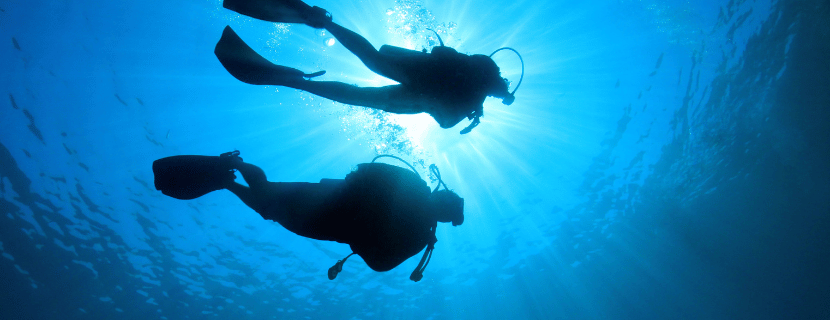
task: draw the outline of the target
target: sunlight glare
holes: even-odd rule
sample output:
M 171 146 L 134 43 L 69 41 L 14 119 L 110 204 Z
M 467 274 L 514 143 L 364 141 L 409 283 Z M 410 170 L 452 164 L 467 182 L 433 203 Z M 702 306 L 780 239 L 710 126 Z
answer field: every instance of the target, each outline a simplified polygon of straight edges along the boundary
M 387 116 L 392 122 L 404 128 L 408 140 L 415 149 L 422 148 L 424 140 L 428 131 L 431 127 L 435 126 L 435 122 L 429 114 L 425 113 L 418 114 L 410 115 L 388 114 Z

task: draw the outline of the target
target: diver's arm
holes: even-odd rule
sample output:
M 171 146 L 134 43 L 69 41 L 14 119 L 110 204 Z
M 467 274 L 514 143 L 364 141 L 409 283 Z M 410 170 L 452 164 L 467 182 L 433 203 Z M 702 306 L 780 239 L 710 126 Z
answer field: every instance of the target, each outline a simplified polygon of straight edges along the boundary
M 471 120 L 476 117 L 480 117 L 479 118 L 484 116 L 483 108 L 483 104 L 479 104 L 477 108 L 467 116 L 467 119 Z
M 415 114 L 424 112 L 424 103 L 419 94 L 401 85 L 391 85 L 380 87 L 359 87 L 340 82 L 330 81 L 317 81 L 301 80 L 299 81 L 287 82 L 282 85 L 311 93 L 324 98 L 345 104 L 371 108 L 398 114 Z

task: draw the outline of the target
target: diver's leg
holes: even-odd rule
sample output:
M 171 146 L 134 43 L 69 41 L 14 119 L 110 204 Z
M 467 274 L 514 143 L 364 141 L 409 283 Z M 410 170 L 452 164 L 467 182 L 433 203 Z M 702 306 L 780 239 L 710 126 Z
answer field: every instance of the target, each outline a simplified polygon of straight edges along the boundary
M 413 114 L 426 112 L 424 105 L 418 95 L 413 93 L 402 85 L 393 85 L 381 87 L 359 87 L 340 82 L 328 81 L 319 81 L 301 80 L 299 81 L 291 81 L 285 82 L 280 85 L 305 91 L 330 100 L 350 105 L 367 107 L 393 113 L 402 114 Z
M 297 228 L 296 223 L 297 217 L 291 213 L 289 203 L 297 197 L 291 194 L 292 189 L 283 187 L 287 183 L 273 183 L 267 181 L 264 171 L 260 167 L 240 161 L 234 163 L 233 167 L 239 171 L 249 186 L 245 186 L 235 182 L 230 183 L 226 188 L 233 193 L 248 206 L 260 215 L 263 219 L 275 221 L 292 231 Z
M 232 168 L 237 170 L 244 177 L 245 181 L 254 192 L 258 192 L 262 189 L 265 188 L 268 182 L 265 174 L 263 170 L 259 167 L 255 165 L 248 163 L 243 162 L 240 160 L 232 164 Z
M 259 167 L 252 164 L 242 162 L 238 157 L 231 160 L 231 168 L 236 169 L 243 177 L 248 185 L 248 187 L 235 182 L 232 182 L 225 187 L 232 192 L 238 197 L 247 205 L 257 212 L 261 212 L 267 206 L 269 199 L 267 189 L 268 182 L 264 171 Z
M 240 184 L 235 182 L 233 182 L 225 188 L 235 194 L 240 200 L 252 209 L 257 212 L 259 212 L 265 208 L 265 204 L 262 198 L 257 196 L 249 187 Z
M 381 54 L 368 40 L 356 33 L 337 24 L 332 22 L 325 23 L 325 29 L 329 31 L 340 43 L 359 58 L 363 64 L 375 73 L 402 83 L 406 82 L 406 76 L 387 55 Z

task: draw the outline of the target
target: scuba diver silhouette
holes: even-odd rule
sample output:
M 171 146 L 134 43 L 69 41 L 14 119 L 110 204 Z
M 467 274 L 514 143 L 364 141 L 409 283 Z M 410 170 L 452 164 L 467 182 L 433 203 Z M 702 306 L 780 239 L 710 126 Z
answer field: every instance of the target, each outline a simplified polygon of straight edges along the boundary
M 522 77 L 513 92 L 508 91 L 508 81 L 500 76 L 500 70 L 491 57 L 496 53 L 503 50 L 518 51 L 507 47 L 497 50 L 490 55 L 467 55 L 445 46 L 439 36 L 440 46 L 436 47 L 429 53 L 385 45 L 378 50 L 365 38 L 333 22 L 330 13 L 319 7 L 312 7 L 299 0 L 224 0 L 223 6 L 240 14 L 267 21 L 282 23 L 301 23 L 315 28 L 327 30 L 373 72 L 400 83 L 381 87 L 359 87 L 335 81 L 313 81 L 309 79 L 322 75 L 325 71 L 307 74 L 297 69 L 273 64 L 255 52 L 228 26 L 224 30 L 223 34 L 215 48 L 215 55 L 230 74 L 242 82 L 257 85 L 276 85 L 298 89 L 345 104 L 367 107 L 398 114 L 429 113 L 443 129 L 452 128 L 465 118 L 473 120 L 460 134 L 466 134 L 479 124 L 483 113 L 483 103 L 487 96 L 501 98 L 504 104 L 509 105 L 515 100 L 514 95 L 524 76 L 524 65 L 522 60 Z
M 154 182 L 156 189 L 171 197 L 185 200 L 194 199 L 216 190 L 227 189 L 265 219 L 275 221 L 293 233 L 313 239 L 333 241 L 349 244 L 353 252 L 330 268 L 328 272 L 329 279 L 333 280 L 342 269 L 343 263 L 353 254 L 360 255 L 370 268 L 379 272 L 391 270 L 426 247 L 420 263 L 409 277 L 414 281 L 420 281 L 428 264 L 437 241 L 435 234 L 438 222 L 451 222 L 454 227 L 464 222 L 464 200 L 446 187 L 435 164 L 429 168 L 438 179 L 439 185 L 432 191 L 411 165 L 407 164 L 412 171 L 396 166 L 374 162 L 380 157 L 391 157 L 406 162 L 394 156 L 379 155 L 369 163 L 360 164 L 343 179 L 323 179 L 318 183 L 292 182 L 268 182 L 263 169 L 242 161 L 237 150 L 217 156 L 182 155 L 163 158 L 153 162 Z M 234 169 L 241 174 L 248 186 L 235 182 Z

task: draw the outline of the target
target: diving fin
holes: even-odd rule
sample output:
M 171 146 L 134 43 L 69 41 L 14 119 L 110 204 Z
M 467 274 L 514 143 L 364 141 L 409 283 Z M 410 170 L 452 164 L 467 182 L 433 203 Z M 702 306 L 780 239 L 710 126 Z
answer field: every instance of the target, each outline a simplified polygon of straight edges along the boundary
M 326 22 L 331 22 L 331 15 L 325 10 L 319 7 L 313 7 L 299 0 L 223 0 L 223 7 L 243 15 L 262 20 L 279 23 L 299 23 L 306 24 L 315 28 L 324 28 Z
M 186 200 L 195 199 L 213 191 L 224 189 L 230 183 L 235 179 L 234 173 L 226 156 L 238 156 L 238 152 L 225 154 L 220 156 L 180 155 L 159 159 L 153 162 L 154 182 L 156 188 L 166 195 L 177 199 Z
M 326 73 L 325 69 L 320 71 L 309 74 L 304 74 L 303 77 L 307 79 L 311 79 L 312 78 L 321 76 L 325 74 Z
M 259 85 L 281 85 L 288 81 L 301 81 L 305 78 L 309 78 L 322 75 L 326 71 L 320 71 L 310 74 L 306 74 L 297 69 L 274 64 L 269 61 L 257 53 L 251 48 L 228 26 L 226 26 L 220 39 L 215 48 L 214 52 L 220 62 L 230 74 L 240 81 L 250 84 Z

